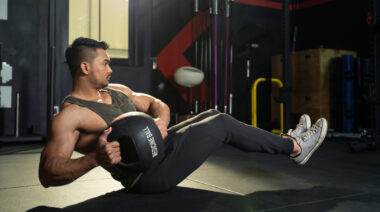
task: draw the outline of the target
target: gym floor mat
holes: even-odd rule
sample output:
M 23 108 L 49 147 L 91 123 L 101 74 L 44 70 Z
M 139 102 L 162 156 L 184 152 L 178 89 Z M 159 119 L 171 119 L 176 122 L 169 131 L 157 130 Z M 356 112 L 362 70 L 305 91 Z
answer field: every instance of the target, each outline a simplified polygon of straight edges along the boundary
M 376 211 L 380 206 L 380 158 L 379 150 L 352 154 L 344 141 L 327 140 L 305 166 L 297 166 L 285 156 L 242 152 L 227 146 L 222 148 L 209 157 L 207 161 L 178 186 L 170 192 L 146 195 L 126 193 L 120 183 L 112 179 L 108 172 L 100 168 L 96 168 L 67 186 L 43 188 L 38 181 L 38 172 L 39 154 L 42 149 L 41 144 L 27 149 L 24 145 L 18 152 L 17 146 L 5 146 L 0 150 L 5 153 L 0 155 L 0 211 L 174 211 L 346 211 Z M 73 157 L 82 156 L 76 152 Z M 13 149 L 7 152 L 7 148 Z

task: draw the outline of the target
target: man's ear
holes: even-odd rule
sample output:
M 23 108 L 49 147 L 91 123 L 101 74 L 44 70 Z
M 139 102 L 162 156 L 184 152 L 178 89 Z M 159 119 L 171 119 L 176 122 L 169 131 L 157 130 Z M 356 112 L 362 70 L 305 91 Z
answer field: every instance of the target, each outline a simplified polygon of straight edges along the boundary
M 82 62 L 80 65 L 81 72 L 86 75 L 89 73 L 89 63 L 85 62 Z

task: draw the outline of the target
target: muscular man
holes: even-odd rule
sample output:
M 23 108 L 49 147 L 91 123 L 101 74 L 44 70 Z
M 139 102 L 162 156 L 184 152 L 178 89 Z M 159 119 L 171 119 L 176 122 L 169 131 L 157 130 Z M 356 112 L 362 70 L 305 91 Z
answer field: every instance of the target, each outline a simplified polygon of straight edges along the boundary
M 119 115 L 132 111 L 141 111 L 152 116 L 164 139 L 166 149 L 165 155 L 159 164 L 142 173 L 122 176 L 130 179 L 120 179 L 124 186 L 133 191 L 144 193 L 165 191 L 174 187 L 203 163 L 212 152 L 223 144 L 228 144 L 248 152 L 263 152 L 273 154 L 281 153 L 289 156 L 297 164 L 304 165 L 323 141 L 327 130 L 327 121 L 323 118 L 319 119 L 312 127 L 309 116 L 305 115 L 301 116 L 300 122 L 295 129 L 286 135 L 279 136 L 243 123 L 226 114 L 221 113 L 215 110 L 209 110 L 167 129 L 170 119 L 170 112 L 168 106 L 160 100 L 148 95 L 134 92 L 126 86 L 115 84 L 109 84 L 112 71 L 109 65 L 110 59 L 106 51 L 109 46 L 105 43 L 86 38 L 78 38 L 66 49 L 66 57 L 72 76 L 72 92 L 64 99 L 61 112 L 53 118 L 49 127 L 49 136 L 41 155 L 39 171 L 39 180 L 44 187 L 64 185 L 72 182 L 95 167 L 101 166 L 108 170 L 121 160 L 119 144 L 117 141 L 107 142 L 107 137 L 113 129 L 108 127 Z M 84 154 L 82 158 L 70 159 L 74 150 Z

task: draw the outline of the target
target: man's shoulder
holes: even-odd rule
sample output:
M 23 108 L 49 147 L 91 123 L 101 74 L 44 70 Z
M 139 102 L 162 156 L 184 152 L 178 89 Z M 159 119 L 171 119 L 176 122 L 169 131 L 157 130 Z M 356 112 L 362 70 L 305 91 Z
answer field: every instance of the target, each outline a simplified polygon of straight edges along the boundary
M 72 131 L 78 128 L 79 123 L 78 119 L 79 117 L 77 116 L 81 116 L 80 112 L 74 110 L 75 106 L 73 105 L 74 106 L 68 105 L 70 106 L 63 107 L 61 111 L 52 118 L 51 123 L 50 122 L 52 132 L 71 131 Z
M 78 105 L 65 102 L 65 103 L 62 104 L 62 108 L 60 112 L 56 115 L 54 116 L 53 120 L 56 119 L 60 120 L 63 119 L 69 119 L 69 120 L 79 116 L 83 113 L 83 107 L 81 107 Z
M 80 129 L 89 132 L 99 132 L 105 129 L 107 125 L 102 118 L 91 110 L 86 107 L 78 106 L 80 105 L 73 104 L 67 103 L 69 104 L 63 105 L 62 110 L 54 117 L 52 121 L 53 125 L 57 125 L 61 126 L 64 125 L 74 129 Z
M 67 102 L 62 105 L 62 109 L 61 110 L 58 114 L 53 117 L 53 122 L 60 123 L 69 123 L 74 124 L 78 122 L 82 119 L 87 117 L 91 115 L 90 113 L 91 111 L 84 107 L 79 106 L 79 105 L 68 103 Z
M 63 103 L 62 104 L 62 108 L 59 114 L 70 114 L 75 113 L 82 112 L 84 108 L 79 105 L 70 103 L 71 102 L 65 102 Z
M 126 86 L 121 84 L 111 83 L 110 83 L 107 88 L 110 89 L 122 92 L 123 93 L 128 96 L 130 96 L 133 92 L 130 88 Z

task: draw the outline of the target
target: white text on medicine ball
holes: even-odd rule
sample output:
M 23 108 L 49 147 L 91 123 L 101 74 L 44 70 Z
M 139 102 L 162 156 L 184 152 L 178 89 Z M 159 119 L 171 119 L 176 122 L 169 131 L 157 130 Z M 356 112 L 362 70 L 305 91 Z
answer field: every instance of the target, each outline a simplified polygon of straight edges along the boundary
M 143 131 L 150 145 L 152 153 L 152 156 L 153 158 L 157 156 L 158 154 L 158 152 L 155 140 L 148 126 L 147 127 L 143 129 Z

